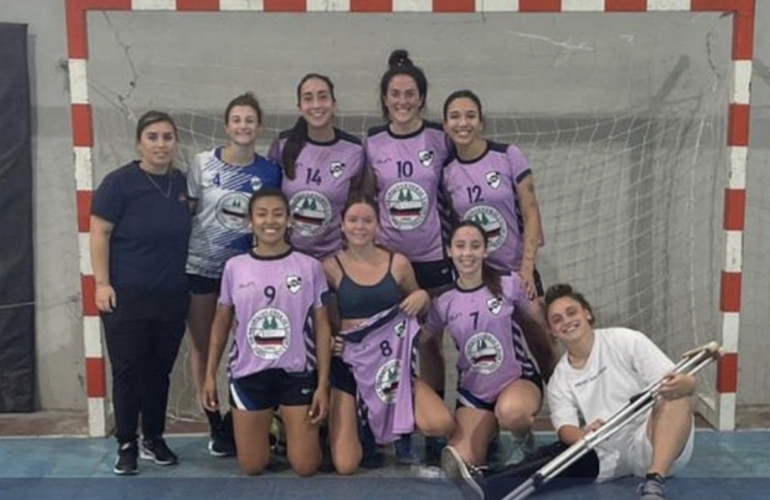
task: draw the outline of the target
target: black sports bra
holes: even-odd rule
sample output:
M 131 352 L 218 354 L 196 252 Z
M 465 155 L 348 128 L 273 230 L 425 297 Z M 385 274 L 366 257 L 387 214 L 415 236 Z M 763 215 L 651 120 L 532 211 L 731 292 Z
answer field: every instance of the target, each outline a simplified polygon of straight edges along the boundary
M 359 319 L 368 318 L 401 302 L 401 292 L 391 271 L 393 256 L 391 252 L 387 274 L 379 282 L 373 285 L 361 285 L 353 281 L 347 274 L 340 260 L 335 256 L 336 261 L 342 271 L 343 275 L 336 291 L 338 311 L 341 319 Z

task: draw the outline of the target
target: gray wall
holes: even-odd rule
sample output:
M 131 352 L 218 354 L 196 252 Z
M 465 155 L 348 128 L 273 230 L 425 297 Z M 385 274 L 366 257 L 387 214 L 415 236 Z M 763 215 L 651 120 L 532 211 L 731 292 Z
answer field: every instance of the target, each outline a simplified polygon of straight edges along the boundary
M 93 13 L 88 16 L 91 29 L 90 91 L 97 121 L 95 159 L 98 177 L 132 156 L 131 117 L 151 106 L 185 110 L 180 121 L 190 143 L 209 144 L 221 135 L 216 117 L 226 100 L 247 88 L 256 88 L 269 114 L 269 136 L 290 123 L 293 113 L 293 83 L 303 72 L 320 69 L 336 77 L 344 127 L 357 131 L 376 121 L 376 84 L 389 49 L 408 46 L 431 77 L 431 111 L 439 110 L 443 96 L 455 88 L 466 86 L 476 89 L 488 104 L 487 112 L 502 116 L 514 112 L 531 120 L 516 123 L 499 118 L 502 139 L 511 127 L 541 127 L 540 116 L 577 114 L 589 107 L 599 118 L 610 109 L 632 106 L 640 95 L 653 100 L 686 63 L 685 79 L 674 82 L 685 93 L 695 83 L 686 78 L 722 78 L 729 65 L 729 22 L 712 15 L 662 17 L 655 13 L 652 23 L 615 23 L 574 15 L 461 16 L 427 21 L 425 15 L 381 16 L 367 24 L 345 20 L 345 25 L 321 15 L 253 17 L 224 13 L 225 38 L 215 36 L 209 17 L 188 15 L 181 21 L 168 13 Z M 85 409 L 76 223 L 69 118 L 63 0 L 28 1 L 0 0 L 3 21 L 29 24 L 33 95 L 39 387 L 40 405 L 47 409 Z M 770 248 L 770 196 L 759 188 L 768 181 L 768 114 L 770 71 L 763 61 L 770 44 L 762 29 L 770 18 L 770 5 L 759 1 L 753 94 L 748 218 L 744 251 L 744 280 L 739 402 L 745 404 L 769 403 L 767 363 L 770 347 L 764 340 L 764 327 L 770 320 L 770 272 L 766 256 Z M 547 252 L 558 248 L 568 253 L 567 227 L 551 231 L 543 263 L 551 280 L 569 279 Z M 605 300 L 606 318 L 620 323 L 639 297 L 624 298 L 623 288 Z M 672 207 L 707 213 L 704 233 L 719 238 L 721 192 L 712 206 L 680 207 L 674 199 Z M 708 338 L 719 320 L 713 314 L 719 297 L 704 296 L 698 310 L 707 310 L 706 319 L 688 318 L 689 323 L 703 325 L 702 337 Z M 542 195 L 562 199 L 564 186 L 539 175 Z M 543 79 L 543 73 L 574 63 L 569 79 Z M 540 88 L 537 99 L 511 100 L 511 89 Z M 663 50 L 657 44 L 677 45 L 681 39 L 683 47 L 658 60 L 653 55 Z M 672 257 L 658 272 L 664 275 L 686 264 Z M 704 256 L 706 269 L 720 268 L 720 254 Z M 535 61 L 526 71 L 514 71 L 517 56 Z M 696 286 L 710 287 L 717 275 L 705 272 Z M 723 186 L 723 172 L 702 181 L 711 186 Z M 571 159 L 556 140 L 553 156 L 565 161 Z M 652 257 L 638 261 L 643 270 L 660 266 Z M 190 50 L 175 49 L 187 37 L 196 42 Z M 318 69 L 319 50 L 334 55 Z M 232 56 L 240 49 L 251 54 L 242 63 Z M 623 297 L 623 307 L 610 305 L 612 297 Z M 717 126 L 708 140 L 722 140 Z M 631 187 L 635 179 L 626 177 L 617 181 Z M 458 53 L 462 58 L 462 71 L 456 70 Z M 667 180 L 649 178 L 650 186 Z M 645 324 L 646 318 L 632 319 L 632 323 Z M 656 292 L 654 282 L 645 293 Z M 639 78 L 638 67 L 648 68 Z M 657 238 L 666 239 L 665 227 Z

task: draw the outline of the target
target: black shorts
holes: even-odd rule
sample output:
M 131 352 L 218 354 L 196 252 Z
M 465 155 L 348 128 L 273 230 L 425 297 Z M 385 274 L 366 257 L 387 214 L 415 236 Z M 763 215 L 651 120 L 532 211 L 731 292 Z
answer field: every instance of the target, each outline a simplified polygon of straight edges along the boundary
M 219 296 L 221 285 L 221 279 L 210 278 L 188 273 L 187 275 L 188 281 L 188 289 L 190 294 L 197 295 L 215 294 Z
M 354 397 L 356 396 L 357 385 L 353 374 L 349 365 L 347 365 L 339 356 L 332 356 L 330 368 L 330 383 L 331 387 L 346 393 Z
M 469 407 L 493 412 L 497 401 L 489 402 L 482 400 L 474 395 L 469 391 L 458 387 L 457 391 L 458 395 L 455 408 Z M 535 372 L 531 375 L 522 375 L 520 379 L 527 380 L 535 384 L 540 391 L 542 397 L 544 394 L 544 386 L 543 381 L 539 373 Z
M 314 393 L 318 385 L 317 372 L 287 372 L 282 369 L 268 369 L 237 379 L 231 379 L 229 385 L 229 398 L 231 407 L 248 411 L 256 411 L 270 409 L 280 406 L 306 406 L 311 404 Z
M 420 262 L 413 262 L 412 264 L 415 274 L 416 280 L 420 288 L 426 290 L 430 290 L 445 286 L 450 284 L 454 281 L 452 264 L 450 259 L 446 258 L 438 261 Z

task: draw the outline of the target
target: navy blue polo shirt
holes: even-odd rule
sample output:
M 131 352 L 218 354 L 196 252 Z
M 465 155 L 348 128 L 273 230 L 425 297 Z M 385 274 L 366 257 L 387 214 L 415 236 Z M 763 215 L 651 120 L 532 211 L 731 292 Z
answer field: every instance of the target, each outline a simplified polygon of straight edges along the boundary
M 110 284 L 117 289 L 122 288 L 162 292 L 186 290 L 187 282 L 185 270 L 191 225 L 188 208 L 186 180 L 183 173 L 176 169 L 171 169 L 167 175 L 152 175 L 141 169 L 138 162 L 134 161 L 108 174 L 94 193 L 91 210 L 92 214 L 114 224 L 114 228 L 110 238 L 109 259 Z

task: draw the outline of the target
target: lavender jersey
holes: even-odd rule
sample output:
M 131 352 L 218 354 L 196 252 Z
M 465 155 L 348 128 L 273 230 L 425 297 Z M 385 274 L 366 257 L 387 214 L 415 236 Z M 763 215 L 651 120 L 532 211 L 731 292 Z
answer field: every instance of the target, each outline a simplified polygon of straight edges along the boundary
M 359 139 L 335 128 L 335 140 L 323 144 L 308 139 L 296 160 L 296 179 L 290 179 L 284 175 L 282 189 L 289 199 L 292 218 L 291 242 L 294 247 L 319 259 L 323 259 L 341 249 L 341 212 L 347 199 L 353 179 L 362 173 L 365 159 L 363 148 Z M 289 136 L 290 131 L 283 131 L 272 145 L 267 156 L 280 163 L 284 146 Z
M 451 336 L 459 352 L 457 365 L 459 373 L 459 387 L 469 392 L 483 401 L 491 404 L 495 402 L 500 392 L 509 384 L 522 376 L 532 376 L 535 372 L 534 364 L 528 357 L 524 348 L 521 331 L 512 317 L 517 308 L 527 307 L 529 303 L 523 283 L 517 274 L 501 276 L 502 296 L 496 297 L 484 286 L 471 290 L 462 290 L 457 287 L 450 288 L 434 299 L 426 323 L 427 329 L 435 334 L 446 330 Z
M 488 263 L 494 268 L 504 272 L 514 272 L 520 269 L 523 251 L 523 221 L 516 188 L 531 172 L 527 158 L 516 146 L 488 142 L 487 151 L 478 159 L 471 162 L 464 162 L 456 157 L 450 158 L 444 170 L 443 188 L 457 218 L 474 220 L 482 225 L 489 239 L 489 249 Z
M 280 368 L 290 372 L 305 372 L 315 369 L 316 363 L 313 312 L 324 305 L 328 290 L 322 266 L 317 260 L 300 252 L 291 250 L 281 256 L 266 258 L 257 256 L 251 252 L 231 258 L 226 264 L 223 275 L 219 303 L 235 308 L 235 336 L 230 355 L 230 373 L 232 378 L 236 379 L 271 368 Z
M 343 353 L 343 361 L 350 366 L 357 383 L 357 396 L 362 418 L 369 426 L 378 444 L 387 444 L 396 440 L 399 435 L 411 433 L 414 429 L 414 404 L 412 379 L 414 367 L 416 343 L 420 327 L 416 319 L 408 316 L 396 306 L 377 314 L 358 327 L 341 334 L 346 343 Z
M 440 125 L 425 121 L 423 127 L 416 132 L 405 136 L 394 135 L 387 125 L 371 129 L 366 140 L 367 163 L 375 178 L 380 217 L 380 242 L 389 249 L 403 253 L 411 262 L 427 262 L 441 260 L 444 256 L 438 202 L 442 168 L 447 156 L 447 139 Z

